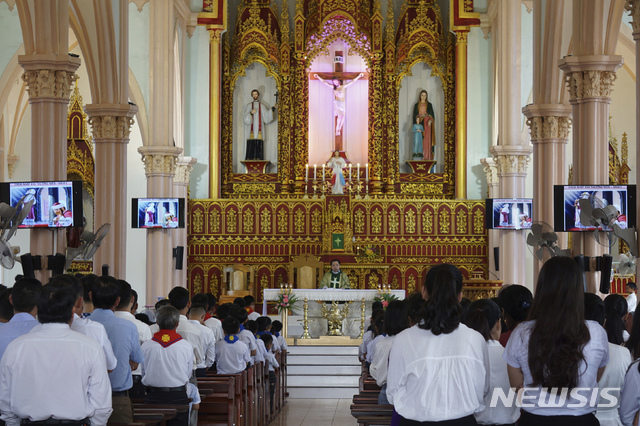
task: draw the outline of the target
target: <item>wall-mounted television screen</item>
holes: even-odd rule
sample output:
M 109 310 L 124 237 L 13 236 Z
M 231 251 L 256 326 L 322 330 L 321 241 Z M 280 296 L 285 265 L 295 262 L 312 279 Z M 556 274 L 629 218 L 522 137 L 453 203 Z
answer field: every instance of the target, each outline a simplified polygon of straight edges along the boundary
M 597 228 L 589 223 L 583 223 L 581 217 L 580 199 L 591 200 L 592 207 L 597 208 L 612 205 L 617 209 L 617 215 L 614 220 L 622 229 L 636 226 L 636 211 L 635 206 L 636 189 L 635 185 L 554 185 L 554 231 L 593 231 Z M 600 226 L 599 230 L 609 230 Z M 601 206 L 596 204 L 601 202 Z
M 510 199 L 486 199 L 486 229 L 530 229 L 532 222 L 532 199 L 528 198 L 514 198 Z
M 23 196 L 25 203 L 34 200 L 32 207 L 19 228 L 76 227 L 83 227 L 82 181 L 57 181 L 55 182 L 3 182 L 0 186 L 0 197 L 3 202 L 15 207 Z
M 185 228 L 184 216 L 185 198 L 132 198 L 132 228 L 163 228 L 167 229 L 176 228 Z

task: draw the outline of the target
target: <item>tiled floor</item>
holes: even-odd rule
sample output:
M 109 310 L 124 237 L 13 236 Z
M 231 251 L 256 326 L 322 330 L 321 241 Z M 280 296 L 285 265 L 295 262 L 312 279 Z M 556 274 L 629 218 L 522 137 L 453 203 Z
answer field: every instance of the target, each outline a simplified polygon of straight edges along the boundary
M 351 399 L 293 399 L 289 398 L 283 409 L 276 419 L 269 426 L 340 426 L 345 425 L 354 426 L 357 424 L 354 417 L 351 416 L 350 409 Z

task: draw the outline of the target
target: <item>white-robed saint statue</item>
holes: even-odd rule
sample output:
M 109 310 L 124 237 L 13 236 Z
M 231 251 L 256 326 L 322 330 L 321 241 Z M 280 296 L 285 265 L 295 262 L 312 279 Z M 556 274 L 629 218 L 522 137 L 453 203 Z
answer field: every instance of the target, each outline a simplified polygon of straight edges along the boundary
M 336 150 L 333 156 L 329 161 L 327 165 L 332 168 L 333 172 L 331 181 L 332 187 L 332 194 L 343 194 L 343 189 L 346 183 L 342 169 L 347 166 L 345 159 L 340 156 L 340 152 Z
M 245 137 L 247 141 L 245 157 L 245 160 L 264 160 L 264 145 L 265 125 L 273 121 L 274 117 L 275 106 L 270 109 L 259 101 L 260 92 L 254 88 L 251 93 L 253 101 L 247 104 L 244 110 Z

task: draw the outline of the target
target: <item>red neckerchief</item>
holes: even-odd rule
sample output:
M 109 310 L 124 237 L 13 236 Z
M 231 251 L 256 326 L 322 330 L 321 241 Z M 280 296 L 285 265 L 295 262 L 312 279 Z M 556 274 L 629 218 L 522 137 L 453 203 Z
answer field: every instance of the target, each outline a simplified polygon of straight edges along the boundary
M 253 309 L 249 307 L 245 307 L 245 309 L 249 315 L 250 314 L 254 312 L 254 310 Z
M 155 341 L 165 348 L 166 348 L 175 343 L 183 339 L 175 330 L 170 330 L 162 329 L 153 335 L 152 341 L 153 340 Z
M 205 315 L 203 322 L 204 321 L 205 321 L 213 317 L 207 312 Z

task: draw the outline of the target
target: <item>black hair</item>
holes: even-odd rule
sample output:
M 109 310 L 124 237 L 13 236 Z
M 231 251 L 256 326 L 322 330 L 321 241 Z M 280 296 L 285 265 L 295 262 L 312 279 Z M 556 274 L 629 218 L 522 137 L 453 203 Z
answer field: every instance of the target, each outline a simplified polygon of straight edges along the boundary
M 282 330 L 283 326 L 282 322 L 278 320 L 274 320 L 272 323 L 272 326 L 271 331 L 274 333 L 278 333 Z
M 205 305 L 199 304 L 192 304 L 188 312 L 189 315 L 191 315 L 198 311 L 199 310 L 202 312 L 201 315 L 206 315 L 207 310 Z
M 330 265 L 334 262 L 338 262 L 339 265 L 341 265 L 341 263 L 339 259 L 334 259 L 330 261 Z
M 208 297 L 208 302 L 209 310 L 212 310 L 215 306 L 217 303 L 217 298 L 211 293 L 206 293 L 207 299 Z
M 384 314 L 378 316 L 373 323 L 373 333 L 375 337 L 384 333 L 384 321 L 385 315 Z
M 7 321 L 7 322 L 11 320 L 14 314 L 13 307 L 9 300 L 9 296 L 11 295 L 11 289 L 4 289 L 0 294 L 0 318 Z
M 247 321 L 248 315 L 247 311 L 242 307 L 236 304 L 232 304 L 234 305 L 230 308 L 230 316 L 232 316 L 235 318 L 242 324 Z
M 245 308 L 247 306 L 243 297 L 238 297 L 234 299 L 233 303 L 241 307 L 241 308 Z
M 378 309 L 384 309 L 384 307 L 382 301 L 374 301 L 371 306 L 372 310 L 372 311 Z
M 371 322 L 369 327 L 367 331 L 368 331 L 370 330 L 375 332 L 374 327 L 376 319 L 380 316 L 384 316 L 384 310 L 382 309 L 376 309 L 372 311 L 371 320 Z
M 498 304 L 503 310 L 504 308 L 505 323 L 508 329 L 503 331 L 513 330 L 520 323 L 526 320 L 533 301 L 533 296 L 530 290 L 524 286 L 520 285 L 511 285 L 501 290 L 498 296 Z
M 421 318 L 421 312 L 424 308 L 425 302 L 420 292 L 413 292 L 405 301 L 407 308 L 407 314 L 411 325 L 418 323 Z
M 135 306 L 138 302 L 139 297 L 137 291 L 133 289 L 131 291 L 133 298 L 133 305 L 131 306 Z
M 192 305 L 198 304 L 204 306 L 206 311 L 210 310 L 209 300 L 207 296 L 203 293 L 194 294 L 191 298 Z
M 273 343 L 273 336 L 267 333 L 266 334 L 262 334 L 260 337 L 260 339 L 262 339 L 265 345 L 265 347 Z
M 172 306 L 181 311 L 186 308 L 189 302 L 189 292 L 185 287 L 176 286 L 168 293 L 168 298 Z
M 248 330 L 253 334 L 255 335 L 259 330 L 259 328 L 257 322 L 253 320 L 249 320 L 244 323 L 244 328 Z
M 463 322 L 467 315 L 469 307 L 471 304 L 472 303 L 470 299 L 465 297 L 462 297 L 460 301 L 460 304 L 462 308 L 462 316 Z
M 248 307 L 252 304 L 256 303 L 255 302 L 255 298 L 251 295 L 246 295 L 245 297 L 244 295 L 245 306 Z
M 637 286 L 635 282 L 629 281 L 630 282 L 626 283 L 625 287 L 628 286 L 634 291 L 638 290 L 637 289 Z
M 150 326 L 154 324 L 150 321 L 150 320 L 148 315 L 144 313 L 137 313 L 136 315 L 135 313 L 135 318 L 144 323 Z
M 84 289 L 83 300 L 85 302 L 92 302 L 90 293 L 92 292 L 92 288 L 95 283 L 99 277 L 97 275 L 93 274 L 86 274 L 82 279 L 83 291 Z
M 77 299 L 77 295 L 72 285 L 67 281 L 54 278 L 51 282 L 41 288 L 37 295 L 38 321 L 43 324 L 50 323 L 70 323 L 73 317 L 73 308 Z
M 457 283 L 453 272 L 448 268 L 441 268 L 436 273 L 432 283 L 433 285 L 423 311 L 423 321 L 419 323 L 419 327 L 430 331 L 435 335 L 448 334 L 454 331 L 459 325 L 461 318 L 462 308 L 458 301 Z
M 258 331 L 266 331 L 272 323 L 271 319 L 267 316 L 260 316 L 262 317 L 258 317 L 256 321 L 258 326 Z
M 170 301 L 167 299 L 160 299 L 154 306 L 154 307 L 157 312 L 161 307 L 165 306 L 170 305 Z
M 174 307 L 170 305 L 167 305 L 160 308 L 156 313 L 156 320 L 157 324 L 160 329 L 171 330 L 175 330 L 179 324 L 180 315 L 179 311 Z
M 585 293 L 584 297 L 585 313 L 585 320 L 590 320 L 598 322 L 603 327 L 605 320 L 605 303 L 600 297 L 593 293 Z
M 118 282 L 114 277 L 102 276 L 97 279 L 92 287 L 92 299 L 95 308 L 102 309 L 111 309 L 115 306 L 120 293 L 120 286 Z
M 477 331 L 488 341 L 492 339 L 491 335 L 491 331 L 495 325 L 500 319 L 500 309 L 498 305 L 491 300 L 484 299 L 480 299 L 469 304 L 465 325 Z
M 624 297 L 619 294 L 609 294 L 604 301 L 606 322 L 604 323 L 604 327 L 607 332 L 608 341 L 613 344 L 620 345 L 624 343 L 623 332 L 625 330 L 625 326 L 623 318 L 627 313 L 628 306 Z
M 120 302 L 116 308 L 120 310 L 128 308 L 131 301 L 132 295 L 132 289 L 130 284 L 124 280 L 118 280 L 121 289 L 120 292 Z
M 400 332 L 409 327 L 409 321 L 407 313 L 407 304 L 405 301 L 395 300 L 391 300 L 388 305 L 384 315 L 384 331 L 387 335 L 391 336 L 399 334 Z
M 235 318 L 231 316 L 229 316 L 222 320 L 222 327 L 225 335 L 229 335 L 236 334 L 238 333 L 240 329 L 240 325 L 239 321 Z
M 21 312 L 30 312 L 36 307 L 36 297 L 39 290 L 41 289 L 42 285 L 40 281 L 34 278 L 22 278 L 15 283 L 12 289 L 11 298 L 13 309 L 16 313 Z
M 251 94 L 252 96 L 253 92 L 257 92 L 260 97 L 260 93 L 259 90 L 255 89 L 253 89 L 250 94 Z
M 218 319 L 222 321 L 230 315 L 231 310 L 234 305 L 235 304 L 229 303 L 225 303 L 223 304 L 218 306 L 216 313 L 217 313 Z
M 455 283 L 455 289 L 458 294 L 462 292 L 463 284 L 463 278 L 462 274 L 458 268 L 450 264 L 444 263 L 432 267 L 428 270 L 423 286 L 426 290 L 430 298 L 431 296 L 435 282 L 435 278 L 440 271 L 445 270 L 449 271 L 452 275 L 454 279 Z

